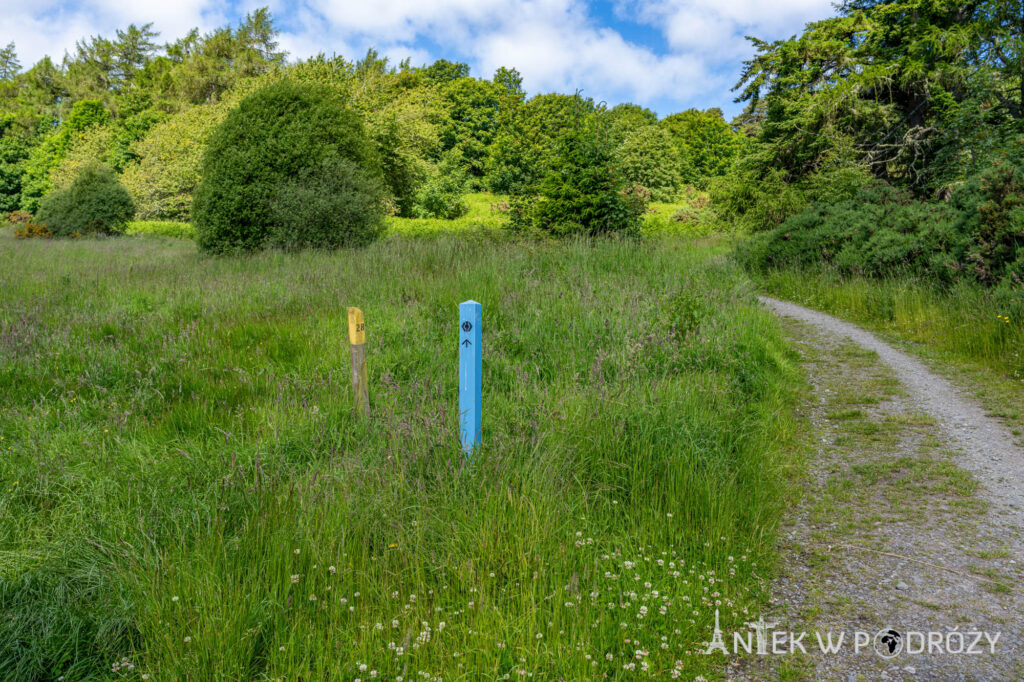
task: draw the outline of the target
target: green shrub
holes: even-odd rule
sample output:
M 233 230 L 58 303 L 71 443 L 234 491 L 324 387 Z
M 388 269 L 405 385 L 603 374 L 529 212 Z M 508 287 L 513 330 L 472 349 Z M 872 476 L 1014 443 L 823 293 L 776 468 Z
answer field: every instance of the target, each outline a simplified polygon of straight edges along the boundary
M 498 129 L 489 150 L 486 163 L 488 188 L 495 194 L 525 194 L 536 188 L 555 162 L 559 140 L 580 125 L 580 118 L 595 116 L 596 107 L 592 100 L 578 95 L 552 94 L 536 95 L 525 103 L 510 104 L 499 109 Z
M 92 127 L 106 125 L 110 119 L 110 114 L 100 100 L 80 100 L 74 104 L 66 118 L 59 127 L 48 134 L 41 143 L 33 147 L 24 163 L 24 173 L 21 179 L 22 196 L 21 201 L 21 209 L 34 213 L 38 210 L 41 200 L 52 188 L 52 174 L 68 152 L 83 134 Z
M 650 125 L 633 131 L 627 135 L 617 150 L 615 155 L 619 173 L 628 182 L 638 184 L 650 190 L 653 201 L 665 202 L 675 200 L 683 183 L 683 169 L 686 164 L 668 132 L 660 127 Z
M 785 221 L 777 229 L 756 236 L 738 250 L 739 259 L 754 269 L 763 270 L 788 266 L 826 265 L 844 274 L 884 277 L 899 271 L 945 285 L 964 280 L 991 286 L 1024 287 L 1024 164 L 1021 156 L 1008 155 L 955 190 L 948 201 L 921 201 L 904 191 L 879 182 L 858 192 L 853 198 L 833 203 L 818 203 Z
M 739 164 L 730 174 L 712 179 L 709 183 L 709 192 L 716 211 L 724 218 L 743 231 L 755 232 L 769 230 L 776 227 L 789 217 L 806 208 L 807 200 L 797 186 L 789 182 L 784 172 L 770 169 L 761 174 Z
M 964 258 L 964 265 L 979 282 L 991 286 L 1005 279 L 1024 288 L 1024 147 L 1019 146 L 1003 158 L 999 159 L 989 168 L 973 177 L 953 193 L 950 202 L 960 213 L 960 219 L 956 227 L 957 232 L 971 236 Z
M 592 236 L 601 234 L 638 232 L 650 198 L 650 191 L 638 185 L 628 185 L 616 169 L 612 152 L 603 139 L 587 126 L 580 125 L 576 130 L 568 131 L 559 143 L 552 168 L 540 184 L 536 196 L 521 193 L 510 202 L 510 214 L 513 228 L 527 226 L 557 236 L 580 235 Z
M 378 200 L 382 173 L 374 145 L 367 137 L 359 115 L 347 107 L 340 93 L 331 86 L 282 80 L 247 96 L 214 132 L 204 158 L 203 174 L 195 197 L 193 213 L 198 245 L 207 252 L 222 252 L 257 249 L 272 245 L 286 245 L 290 248 L 364 243 L 378 234 L 384 206 Z M 320 197 L 300 215 L 311 220 L 310 225 L 301 225 L 292 217 L 298 215 L 296 197 L 311 198 L 314 191 L 336 191 L 352 199 L 355 192 L 367 192 L 353 204 L 367 213 L 357 216 L 350 211 L 332 217 L 321 212 L 339 205 L 339 197 Z M 325 169 L 343 170 L 344 177 L 335 181 L 323 176 Z M 288 229 L 298 230 L 294 235 L 285 234 Z
M 139 157 L 138 161 L 128 166 L 122 176 L 122 182 L 131 194 L 138 208 L 138 217 L 147 220 L 189 221 L 192 216 L 193 197 L 201 177 L 203 152 L 217 126 L 223 121 L 234 101 L 223 100 L 217 103 L 187 108 L 154 125 L 143 138 L 133 145 L 132 152 Z
M 85 235 L 95 233 L 115 234 L 124 232 L 127 224 L 134 216 L 135 208 L 131 198 L 110 167 L 95 162 L 84 166 L 69 187 L 51 192 L 42 199 L 36 219 L 57 236 Z
M 823 156 L 819 167 L 801 178 L 794 178 L 786 171 L 772 166 L 772 147 L 763 144 L 752 143 L 747 146 L 747 153 L 733 164 L 728 174 L 710 179 L 707 186 L 716 211 L 720 216 L 745 231 L 756 232 L 774 229 L 787 219 L 806 209 L 816 202 L 835 203 L 852 198 L 863 188 L 875 181 L 869 168 L 851 158 L 852 154 L 847 148 Z
M 716 108 L 703 111 L 691 109 L 668 116 L 659 123 L 659 127 L 667 131 L 680 153 L 689 163 L 684 169 L 684 179 L 689 182 L 702 182 L 708 178 L 725 175 L 740 152 L 743 142 L 742 136 L 738 133 L 724 120 L 721 110 Z
M 461 155 L 449 153 L 439 166 L 431 172 L 426 182 L 421 185 L 416 192 L 412 212 L 415 217 L 425 218 L 455 219 L 467 214 L 469 207 L 464 198 L 467 178 L 460 162 Z
M 304 168 L 298 177 L 282 185 L 274 195 L 272 228 L 267 241 L 268 245 L 286 249 L 294 249 L 306 247 L 329 248 L 366 245 L 378 238 L 384 228 L 384 191 L 380 181 L 368 175 L 356 162 L 346 158 L 334 156 L 323 159 L 318 166 Z

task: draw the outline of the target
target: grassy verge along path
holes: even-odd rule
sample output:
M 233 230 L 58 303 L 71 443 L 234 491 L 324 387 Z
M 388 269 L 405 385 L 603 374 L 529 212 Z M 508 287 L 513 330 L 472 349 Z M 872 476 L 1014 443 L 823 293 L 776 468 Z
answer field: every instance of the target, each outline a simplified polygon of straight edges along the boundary
M 767 294 L 836 315 L 883 334 L 887 340 L 900 342 L 903 349 L 924 358 L 933 369 L 953 379 L 973 393 L 991 413 L 1002 418 L 1021 436 L 1024 432 L 1024 291 L 992 291 L 969 285 L 959 285 L 948 291 L 941 291 L 928 284 L 900 277 L 884 280 L 839 276 L 833 272 L 786 269 L 760 276 L 760 283 Z
M 794 361 L 775 319 L 757 304 L 749 281 L 713 247 L 675 239 L 638 243 L 536 245 L 459 239 L 390 240 L 361 251 L 204 259 L 189 241 L 151 238 L 20 242 L 0 232 L 0 587 L 0 678 L 6 679 L 305 679 L 561 679 L 716 676 L 717 663 L 697 654 L 719 608 L 726 627 L 744 622 L 764 596 L 759 587 L 774 558 L 775 528 L 791 494 L 792 407 L 798 383 Z M 484 305 L 484 445 L 472 464 L 460 458 L 457 419 L 457 303 L 473 297 Z M 348 304 L 366 312 L 372 419 L 352 414 L 346 334 Z

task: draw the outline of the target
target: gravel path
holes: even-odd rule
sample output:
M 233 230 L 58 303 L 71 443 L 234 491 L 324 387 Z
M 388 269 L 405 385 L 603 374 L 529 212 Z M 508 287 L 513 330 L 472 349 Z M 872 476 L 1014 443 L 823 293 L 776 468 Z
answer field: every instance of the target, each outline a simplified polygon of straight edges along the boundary
M 962 455 L 957 461 L 958 465 L 973 472 L 983 487 L 983 497 L 1002 506 L 1001 513 L 1015 519 L 1018 528 L 1024 528 L 1024 451 L 1016 446 L 1014 436 L 997 420 L 988 416 L 976 403 L 963 397 L 957 389 L 945 379 L 935 374 L 920 361 L 894 348 L 858 326 L 796 304 L 760 296 L 762 303 L 780 315 L 796 319 L 852 341 L 861 347 L 876 352 L 881 361 L 890 367 L 913 399 L 918 402 L 922 411 L 934 418 Z
M 894 629 L 909 643 L 913 634 L 934 633 L 955 642 L 963 632 L 982 632 L 999 635 L 998 648 L 983 655 L 960 655 L 943 650 L 919 652 L 903 650 L 893 657 L 880 656 L 877 646 L 826 653 L 811 646 L 808 652 L 788 655 L 732 655 L 725 659 L 725 676 L 735 680 L 798 679 L 855 682 L 862 680 L 1024 680 L 1024 455 L 1010 431 L 923 364 L 854 325 L 790 303 L 762 297 L 762 302 L 782 317 L 782 323 L 800 357 L 809 385 L 809 400 L 800 410 L 812 452 L 801 480 L 804 492 L 795 500 L 779 534 L 780 565 L 769 587 L 770 602 L 763 615 L 783 632 L 806 633 L 812 642 L 816 633 L 877 633 Z

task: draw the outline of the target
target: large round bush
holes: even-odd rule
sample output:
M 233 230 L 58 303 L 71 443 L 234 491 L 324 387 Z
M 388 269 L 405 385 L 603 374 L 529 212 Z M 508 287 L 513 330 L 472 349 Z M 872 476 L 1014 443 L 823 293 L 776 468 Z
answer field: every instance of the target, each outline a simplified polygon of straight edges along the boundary
M 558 236 L 592 236 L 614 233 L 637 233 L 650 196 L 645 188 L 628 184 L 617 171 L 611 149 L 594 130 L 582 126 L 563 135 L 549 171 L 532 196 L 527 193 L 514 194 L 511 203 L 511 227 L 516 228 L 529 227 Z
M 637 184 L 649 190 L 654 201 L 670 202 L 675 200 L 683 184 L 685 161 L 668 132 L 657 126 L 649 125 L 628 133 L 616 151 L 615 157 L 619 174 L 630 183 Z
M 60 236 L 83 235 L 95 233 L 115 234 L 124 232 L 128 222 L 135 216 L 135 206 L 127 190 L 121 185 L 112 169 L 101 163 L 93 162 L 84 166 L 67 188 L 53 191 L 43 197 L 36 215 L 36 222 L 44 224 L 53 235 Z
M 331 247 L 364 244 L 380 233 L 383 217 L 383 194 L 380 164 L 373 145 L 367 138 L 359 115 L 347 107 L 338 92 L 329 86 L 283 80 L 247 96 L 213 133 L 203 161 L 203 174 L 194 200 L 193 217 L 199 248 L 212 252 L 252 250 L 274 245 L 295 248 L 307 246 Z

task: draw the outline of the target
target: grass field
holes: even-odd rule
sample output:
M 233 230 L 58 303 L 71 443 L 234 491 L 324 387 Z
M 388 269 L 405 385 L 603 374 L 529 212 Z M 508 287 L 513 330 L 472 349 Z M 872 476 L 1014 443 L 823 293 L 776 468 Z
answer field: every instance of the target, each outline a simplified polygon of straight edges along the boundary
M 502 230 L 508 220 L 500 208 L 505 198 L 486 193 L 473 193 L 465 196 L 469 211 L 463 216 L 454 220 L 436 219 L 416 219 L 393 217 L 387 219 L 385 238 L 426 237 L 456 233 L 465 238 L 479 237 L 490 240 L 506 238 Z M 675 203 L 653 203 L 645 219 L 642 231 L 647 236 L 707 236 L 711 234 L 710 226 L 706 224 L 692 225 L 672 220 L 673 213 L 686 206 L 685 202 Z M 191 239 L 195 232 L 189 223 L 164 221 L 132 221 L 127 230 L 128 235 L 162 236 Z
M 635 675 L 720 677 L 719 662 L 697 654 L 720 607 L 724 628 L 741 623 L 760 608 L 777 520 L 793 495 L 795 363 L 773 318 L 754 303 L 752 284 L 724 257 L 725 246 L 674 239 L 624 243 L 516 244 L 483 240 L 394 238 L 358 252 L 266 254 L 242 258 L 202 258 L 190 241 L 151 238 L 17 241 L 0 231 L 0 484 L 0 677 L 6 680 L 419 679 L 581 679 Z M 457 420 L 457 303 L 472 297 L 484 304 L 484 446 L 471 463 L 460 457 Z M 361 422 L 351 410 L 346 322 L 346 305 L 359 305 L 366 313 L 373 416 Z

